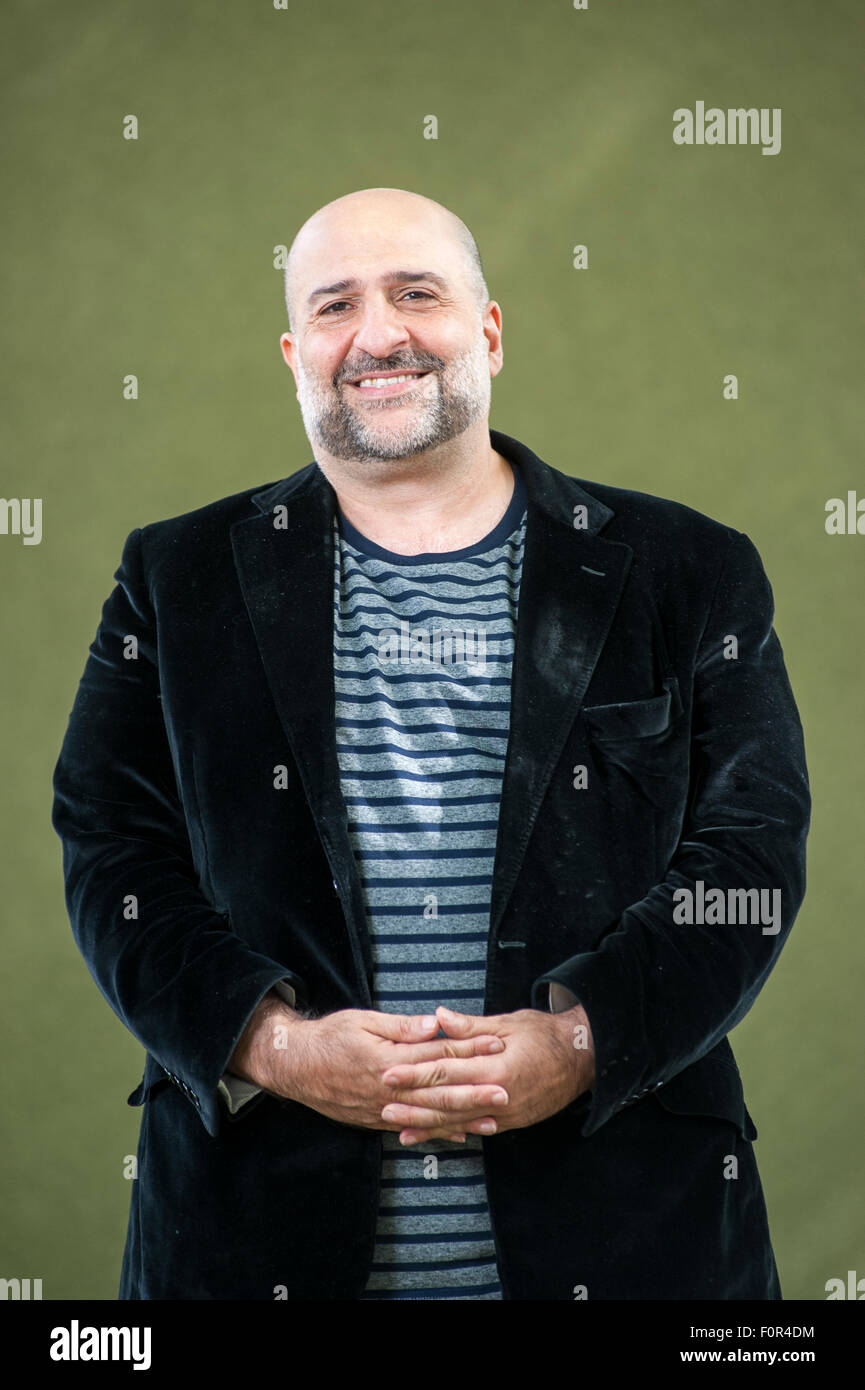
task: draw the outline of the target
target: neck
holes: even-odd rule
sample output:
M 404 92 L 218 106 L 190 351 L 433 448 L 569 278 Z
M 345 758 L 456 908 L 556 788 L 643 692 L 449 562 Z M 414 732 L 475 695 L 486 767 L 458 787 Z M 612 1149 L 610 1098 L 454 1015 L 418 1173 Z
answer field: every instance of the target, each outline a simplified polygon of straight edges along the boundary
M 491 531 L 505 514 L 513 493 L 514 479 L 511 463 L 491 447 L 488 420 L 481 419 L 455 439 L 421 454 L 398 460 L 344 460 L 317 452 L 315 460 L 333 487 L 343 514 L 362 535 L 381 547 L 403 555 L 449 552 L 475 544 Z

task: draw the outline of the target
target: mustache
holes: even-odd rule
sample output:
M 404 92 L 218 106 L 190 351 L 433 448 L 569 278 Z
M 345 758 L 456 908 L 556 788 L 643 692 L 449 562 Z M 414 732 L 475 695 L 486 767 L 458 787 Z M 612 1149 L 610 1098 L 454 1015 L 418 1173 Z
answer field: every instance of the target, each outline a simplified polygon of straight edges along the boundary
M 332 378 L 335 386 L 342 381 L 364 376 L 373 376 L 377 373 L 409 371 L 425 371 L 439 370 L 445 366 L 444 360 L 434 355 L 430 355 L 425 358 L 407 361 L 395 359 L 367 359 L 344 367 Z

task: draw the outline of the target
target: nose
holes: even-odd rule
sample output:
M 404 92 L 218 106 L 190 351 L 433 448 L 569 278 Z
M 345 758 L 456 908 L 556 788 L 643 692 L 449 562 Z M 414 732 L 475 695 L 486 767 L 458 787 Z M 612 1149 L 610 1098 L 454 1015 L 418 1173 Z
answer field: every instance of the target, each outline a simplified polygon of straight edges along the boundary
M 375 295 L 364 301 L 361 311 L 361 319 L 354 334 L 353 347 L 374 358 L 387 358 L 400 348 L 410 343 L 410 334 L 397 306 L 384 295 Z

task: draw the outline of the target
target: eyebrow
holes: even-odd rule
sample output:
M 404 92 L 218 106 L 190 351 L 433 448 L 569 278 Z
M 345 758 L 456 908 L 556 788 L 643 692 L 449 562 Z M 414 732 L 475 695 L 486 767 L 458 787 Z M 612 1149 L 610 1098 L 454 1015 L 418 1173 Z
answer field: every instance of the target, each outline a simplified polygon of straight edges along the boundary
M 424 281 L 431 282 L 444 291 L 448 290 L 449 286 L 446 280 L 433 271 L 395 270 L 386 273 L 380 278 L 382 283 L 386 285 Z M 310 305 L 316 300 L 327 295 L 348 293 L 361 288 L 361 282 L 355 279 L 344 279 L 327 286 L 319 287 L 310 294 L 306 303 Z

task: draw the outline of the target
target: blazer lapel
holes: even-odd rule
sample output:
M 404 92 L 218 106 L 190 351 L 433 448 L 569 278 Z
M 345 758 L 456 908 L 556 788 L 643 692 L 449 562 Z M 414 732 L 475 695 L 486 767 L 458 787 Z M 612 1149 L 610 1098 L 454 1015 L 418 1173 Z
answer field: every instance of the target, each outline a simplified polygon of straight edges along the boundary
M 348 832 L 335 739 L 335 690 L 333 668 L 334 567 L 333 520 L 336 494 L 315 463 L 251 498 L 262 514 L 232 525 L 231 536 L 238 577 L 271 691 L 304 787 L 305 794 L 346 913 L 358 977 L 371 1007 L 370 981 L 373 969 L 363 893 Z
M 572 479 L 550 468 L 522 443 L 491 429 L 492 446 L 519 464 L 527 489 L 527 520 L 511 688 L 510 730 L 501 798 L 491 905 L 491 937 L 495 935 L 520 870 L 536 816 L 606 640 L 633 557 L 631 546 L 603 539 L 597 534 L 615 513 Z M 582 525 L 575 526 L 575 506 L 586 508 L 577 518 Z

